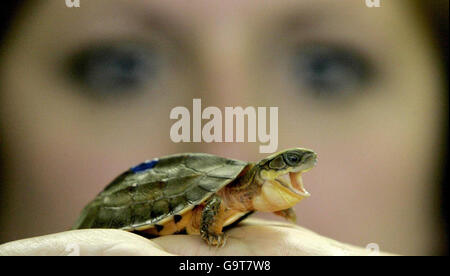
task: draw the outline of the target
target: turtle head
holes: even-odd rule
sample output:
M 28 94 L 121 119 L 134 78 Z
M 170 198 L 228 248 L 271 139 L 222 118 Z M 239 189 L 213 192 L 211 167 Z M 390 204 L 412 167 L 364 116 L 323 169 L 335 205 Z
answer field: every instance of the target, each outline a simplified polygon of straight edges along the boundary
M 304 188 L 302 180 L 302 173 L 308 171 L 314 167 L 317 161 L 317 157 L 316 153 L 310 150 L 301 148 L 293 148 L 272 155 L 262 160 L 255 165 L 255 183 L 261 186 L 258 193 L 253 197 L 253 205 L 256 210 L 273 212 L 286 209 L 292 207 L 302 199 L 310 195 Z

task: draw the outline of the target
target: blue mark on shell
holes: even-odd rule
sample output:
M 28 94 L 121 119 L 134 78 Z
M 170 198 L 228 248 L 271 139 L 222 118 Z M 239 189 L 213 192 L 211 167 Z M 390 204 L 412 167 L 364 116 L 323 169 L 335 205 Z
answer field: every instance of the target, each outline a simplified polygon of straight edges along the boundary
M 138 165 L 131 168 L 129 169 L 133 172 L 136 173 L 148 170 L 153 168 L 159 162 L 157 161 L 159 160 L 156 159 L 152 160 L 146 161 Z

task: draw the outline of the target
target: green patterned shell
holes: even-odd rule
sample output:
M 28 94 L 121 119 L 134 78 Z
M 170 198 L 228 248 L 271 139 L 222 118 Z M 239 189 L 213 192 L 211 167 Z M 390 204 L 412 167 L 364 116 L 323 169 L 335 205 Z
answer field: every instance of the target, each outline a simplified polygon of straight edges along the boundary
M 145 162 L 123 173 L 114 180 L 91 202 L 83 210 L 73 229 L 90 228 L 115 228 L 127 230 L 140 230 L 148 228 L 156 224 L 162 224 L 178 214 L 182 214 L 203 202 L 220 189 L 234 180 L 249 163 L 241 161 L 223 158 L 215 155 L 195 153 L 188 153 L 168 156 Z

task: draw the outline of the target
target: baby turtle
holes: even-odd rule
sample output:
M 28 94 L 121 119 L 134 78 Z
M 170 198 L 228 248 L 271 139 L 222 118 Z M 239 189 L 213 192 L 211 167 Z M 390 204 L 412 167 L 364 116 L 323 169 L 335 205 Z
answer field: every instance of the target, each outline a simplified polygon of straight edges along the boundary
M 211 246 L 221 246 L 226 242 L 222 229 L 255 211 L 272 212 L 294 222 L 296 217 L 292 207 L 302 199 L 310 195 L 303 187 L 301 174 L 313 168 L 316 163 L 317 155 L 311 150 L 300 148 L 293 148 L 272 155 L 255 164 L 202 153 L 188 153 L 172 155 L 148 161 L 131 168 L 116 178 L 90 203 L 85 207 L 73 229 L 92 228 L 115 228 L 145 234 L 160 236 L 185 231 L 189 234 L 198 234 Z

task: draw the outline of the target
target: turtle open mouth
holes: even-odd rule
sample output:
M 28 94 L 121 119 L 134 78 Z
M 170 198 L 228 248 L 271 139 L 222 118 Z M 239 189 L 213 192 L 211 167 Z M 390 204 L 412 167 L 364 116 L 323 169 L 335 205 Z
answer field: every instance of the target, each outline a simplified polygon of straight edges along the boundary
M 279 176 L 276 180 L 285 187 L 286 187 L 291 191 L 296 194 L 305 197 L 310 196 L 310 194 L 304 187 L 301 174 L 303 172 L 299 171 L 301 172 L 290 172 L 286 174 Z

